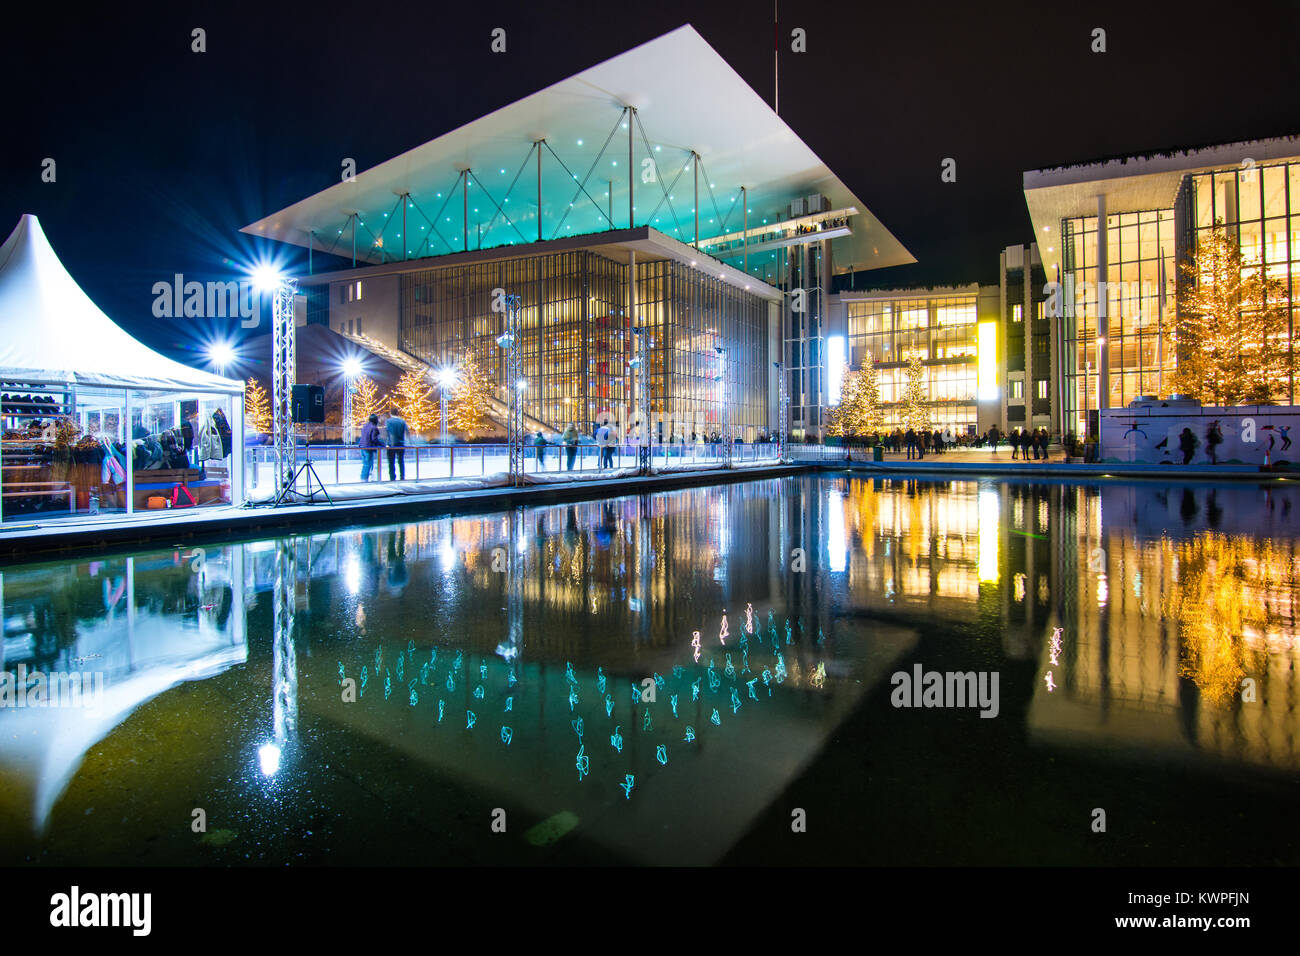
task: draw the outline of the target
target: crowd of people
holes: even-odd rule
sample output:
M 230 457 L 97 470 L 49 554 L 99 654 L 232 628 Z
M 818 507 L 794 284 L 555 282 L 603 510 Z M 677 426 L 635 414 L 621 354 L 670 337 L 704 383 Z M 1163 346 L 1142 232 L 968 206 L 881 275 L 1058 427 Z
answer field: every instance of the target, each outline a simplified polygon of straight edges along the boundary
M 1011 446 L 1013 459 L 1047 460 L 1050 435 L 1046 429 L 1018 429 L 1008 434 L 1002 434 L 995 425 L 982 434 L 958 433 L 951 429 L 918 429 L 897 427 L 890 431 L 849 440 L 849 444 L 857 444 L 869 447 L 880 446 L 889 453 L 906 453 L 907 460 L 922 459 L 927 453 L 938 454 L 957 448 L 990 449 L 995 455 L 1002 444 Z

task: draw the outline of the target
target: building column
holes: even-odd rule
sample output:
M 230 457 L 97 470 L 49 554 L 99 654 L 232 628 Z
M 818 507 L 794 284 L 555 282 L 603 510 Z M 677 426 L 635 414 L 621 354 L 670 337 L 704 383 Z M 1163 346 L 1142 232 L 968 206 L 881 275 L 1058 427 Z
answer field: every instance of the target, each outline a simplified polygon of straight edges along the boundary
M 1097 196 L 1097 251 L 1098 261 L 1096 287 L 1097 293 L 1097 339 L 1105 339 L 1106 343 L 1098 349 L 1094 340 L 1094 350 L 1097 354 L 1098 409 L 1105 409 L 1109 407 L 1109 348 L 1107 302 L 1108 251 L 1106 217 L 1107 216 L 1105 194 Z
M 1036 317 L 1033 312 L 1033 266 L 1032 261 L 1034 245 L 1023 246 L 1022 322 L 1024 329 L 1025 366 L 1024 370 L 1026 418 L 1025 429 L 1034 431 L 1034 403 L 1036 399 L 1036 387 L 1034 371 L 1035 357 L 1035 327 Z

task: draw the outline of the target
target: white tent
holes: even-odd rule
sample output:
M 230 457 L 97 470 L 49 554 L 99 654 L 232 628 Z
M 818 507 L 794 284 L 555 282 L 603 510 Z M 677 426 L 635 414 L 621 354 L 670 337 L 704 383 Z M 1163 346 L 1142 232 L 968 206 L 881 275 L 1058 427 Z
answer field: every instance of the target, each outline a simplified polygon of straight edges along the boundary
M 0 249 L 0 380 L 17 383 L 214 392 L 243 395 L 243 383 L 189 367 L 165 357 L 137 341 L 97 307 L 65 269 L 46 238 L 35 216 L 26 214 Z

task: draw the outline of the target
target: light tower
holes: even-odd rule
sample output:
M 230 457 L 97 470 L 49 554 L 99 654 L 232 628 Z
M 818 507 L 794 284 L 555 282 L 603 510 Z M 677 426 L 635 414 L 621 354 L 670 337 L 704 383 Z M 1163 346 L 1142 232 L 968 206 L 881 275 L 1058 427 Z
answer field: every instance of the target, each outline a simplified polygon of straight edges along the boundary
M 276 499 L 280 500 L 293 485 L 296 468 L 296 452 L 292 432 L 291 397 L 296 378 L 296 331 L 293 310 L 293 300 L 297 290 L 297 280 L 283 276 L 271 266 L 258 267 L 254 274 L 254 283 L 260 291 L 270 291 L 273 296 L 272 319 L 273 371 L 272 381 L 273 439 L 276 462 Z
M 778 381 L 778 426 L 777 439 L 779 460 L 785 462 L 787 455 L 787 430 L 789 411 L 789 399 L 784 368 L 782 362 L 774 362 L 773 364 L 777 371 Z
M 527 386 L 522 374 L 522 366 L 518 343 L 518 338 L 522 301 L 519 295 L 505 296 L 505 331 L 497 339 L 497 344 L 506 351 L 506 374 L 508 409 L 507 422 L 507 437 L 509 460 L 508 472 L 511 485 L 520 486 L 524 484 L 524 467 L 523 390 Z
M 715 351 L 718 356 L 719 366 L 714 378 L 720 385 L 720 397 L 723 452 L 723 468 L 730 468 L 732 464 L 732 444 L 730 424 L 730 407 L 726 369 L 726 349 L 720 346 L 715 346 Z

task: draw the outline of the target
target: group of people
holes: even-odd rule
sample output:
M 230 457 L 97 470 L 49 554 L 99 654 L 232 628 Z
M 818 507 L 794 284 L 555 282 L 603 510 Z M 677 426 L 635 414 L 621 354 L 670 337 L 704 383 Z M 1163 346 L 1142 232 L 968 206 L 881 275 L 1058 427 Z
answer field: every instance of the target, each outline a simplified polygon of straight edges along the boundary
M 386 449 L 390 481 L 405 480 L 405 445 L 408 432 L 407 422 L 401 418 L 397 408 L 393 407 L 382 423 L 377 414 L 371 414 L 362 428 L 358 444 L 362 453 L 361 481 L 369 481 L 379 448 Z M 382 465 L 376 474 L 376 480 L 382 480 Z
M 1045 428 L 1030 430 L 1021 429 L 1007 436 L 1008 442 L 1012 448 L 1012 457 L 1014 461 L 1019 456 L 1025 460 L 1030 460 L 1031 451 L 1033 460 L 1048 459 L 1049 434 Z M 996 452 L 996 443 L 993 444 L 995 454 Z

